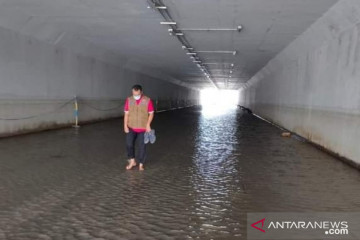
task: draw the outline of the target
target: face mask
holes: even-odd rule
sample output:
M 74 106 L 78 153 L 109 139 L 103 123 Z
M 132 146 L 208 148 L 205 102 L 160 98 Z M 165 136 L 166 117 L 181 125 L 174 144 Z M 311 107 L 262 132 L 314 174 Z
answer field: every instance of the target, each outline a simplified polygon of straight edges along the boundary
M 135 100 L 139 100 L 141 97 L 141 95 L 135 95 L 137 96 L 133 96 Z

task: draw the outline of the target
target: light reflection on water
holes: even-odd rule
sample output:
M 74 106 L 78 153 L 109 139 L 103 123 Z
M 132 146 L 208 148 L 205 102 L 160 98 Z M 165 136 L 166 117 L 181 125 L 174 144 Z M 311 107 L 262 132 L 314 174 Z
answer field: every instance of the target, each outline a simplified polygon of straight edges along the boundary
M 240 236 L 239 219 L 232 219 L 234 213 L 232 202 L 234 195 L 234 187 L 238 188 L 235 182 L 239 179 L 240 175 L 235 167 L 236 158 L 233 157 L 234 146 L 237 142 L 236 131 L 236 116 L 234 108 L 216 108 L 216 106 L 206 106 L 203 110 L 199 121 L 197 135 L 195 139 L 195 150 L 193 158 L 193 163 L 191 181 L 194 191 L 195 206 L 193 208 L 193 212 L 197 217 L 197 222 L 194 228 L 198 235 L 202 236 L 221 237 Z
M 206 118 L 211 118 L 216 117 L 227 114 L 233 111 L 238 107 L 235 105 L 227 105 L 217 104 L 213 104 L 211 105 L 203 105 L 202 108 L 202 116 Z

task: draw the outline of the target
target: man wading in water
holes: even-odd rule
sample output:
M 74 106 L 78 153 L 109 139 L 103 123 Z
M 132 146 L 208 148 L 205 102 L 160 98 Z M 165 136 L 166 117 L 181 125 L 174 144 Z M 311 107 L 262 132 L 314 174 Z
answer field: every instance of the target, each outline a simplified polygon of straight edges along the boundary
M 153 104 L 150 98 L 144 95 L 143 94 L 141 85 L 134 85 L 132 88 L 132 96 L 127 98 L 125 103 L 124 112 L 125 112 L 124 119 L 124 130 L 126 134 L 126 140 L 127 154 L 129 163 L 126 167 L 127 171 L 131 169 L 137 165 L 137 161 L 139 164 L 139 170 L 144 170 L 144 165 L 146 154 L 146 145 L 144 142 L 144 134 L 151 131 L 150 125 L 153 119 L 154 115 L 154 109 Z M 138 138 L 139 155 L 136 162 L 135 159 L 135 142 Z

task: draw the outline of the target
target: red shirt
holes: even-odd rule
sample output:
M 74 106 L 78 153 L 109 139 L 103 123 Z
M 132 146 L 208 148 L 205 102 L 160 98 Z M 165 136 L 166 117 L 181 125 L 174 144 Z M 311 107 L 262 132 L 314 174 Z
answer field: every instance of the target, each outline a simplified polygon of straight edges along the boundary
M 148 103 L 148 113 L 152 113 L 154 112 L 154 108 L 152 100 L 150 99 Z M 127 97 L 124 108 L 124 112 L 128 112 L 129 110 L 129 106 L 128 99 Z M 131 129 L 135 132 L 141 133 L 139 132 L 145 132 L 146 130 L 147 129 L 137 128 L 133 128 Z M 143 95 L 142 94 L 139 100 L 136 100 L 136 104 L 138 105 L 142 99 Z

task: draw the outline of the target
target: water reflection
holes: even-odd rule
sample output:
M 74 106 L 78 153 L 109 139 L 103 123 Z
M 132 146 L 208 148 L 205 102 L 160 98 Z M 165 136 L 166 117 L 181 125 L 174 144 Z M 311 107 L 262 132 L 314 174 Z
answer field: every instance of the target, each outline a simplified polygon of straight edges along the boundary
M 289 138 L 280 137 L 281 131 L 269 124 L 241 111 L 229 110 L 225 114 L 215 111 L 216 115 L 199 114 L 198 107 L 158 114 L 154 125 L 158 135 L 157 143 L 149 146 L 147 171 L 125 171 L 126 158 L 124 137 L 121 130 L 122 122 L 117 119 L 101 123 L 83 126 L 75 138 L 72 128 L 0 140 L 1 157 L 0 165 L 0 239 L 18 240 L 41 239 L 157 239 L 246 239 L 246 212 L 358 211 L 360 207 L 360 177 L 358 172 L 305 143 Z
M 196 217 L 193 227 L 193 231 L 199 236 L 223 237 L 240 236 L 239 219 L 234 219 L 235 206 L 231 203 L 237 191 L 241 191 L 240 186 L 236 183 L 240 175 L 235 166 L 237 160 L 233 153 L 237 143 L 236 130 L 236 115 L 234 109 L 217 108 L 204 108 L 198 126 L 197 136 L 195 140 L 195 148 L 191 178 L 193 187 L 195 205 L 193 207 L 192 212 Z M 233 110 L 233 114 L 223 114 L 226 113 L 231 113 Z
M 231 105 L 227 106 L 214 104 L 212 105 L 203 105 L 202 108 L 202 116 L 205 118 L 212 118 L 220 116 L 233 112 L 237 107 L 236 105 Z

